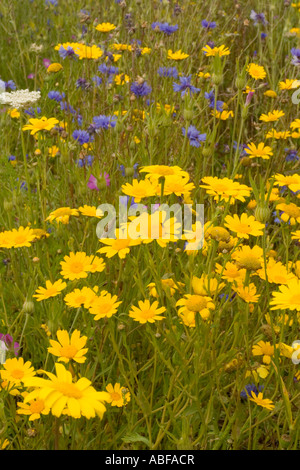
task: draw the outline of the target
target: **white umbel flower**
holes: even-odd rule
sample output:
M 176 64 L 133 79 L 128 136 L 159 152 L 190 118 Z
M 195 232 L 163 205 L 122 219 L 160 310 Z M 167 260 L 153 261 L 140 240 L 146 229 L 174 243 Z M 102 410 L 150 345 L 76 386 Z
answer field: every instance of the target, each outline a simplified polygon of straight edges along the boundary
M 33 104 L 41 98 L 41 94 L 40 91 L 30 91 L 27 89 L 23 90 L 19 90 L 10 92 L 5 92 L 0 94 L 0 103 L 9 105 L 14 108 L 19 109 L 25 106 Z

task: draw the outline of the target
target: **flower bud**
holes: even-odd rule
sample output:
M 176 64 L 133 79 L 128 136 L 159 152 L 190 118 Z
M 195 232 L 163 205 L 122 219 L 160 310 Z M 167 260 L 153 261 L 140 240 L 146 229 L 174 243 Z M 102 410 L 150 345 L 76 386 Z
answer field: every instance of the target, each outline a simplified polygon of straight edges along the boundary
M 235 83 L 236 87 L 236 88 L 240 90 L 244 88 L 246 84 L 246 81 L 244 77 L 242 76 L 238 76 L 236 79 Z
M 255 217 L 258 222 L 265 223 L 269 220 L 271 213 L 271 212 L 266 202 L 259 202 L 257 206 L 254 213 Z
M 11 201 L 5 199 L 3 203 L 4 209 L 7 212 L 9 212 L 13 210 L 14 206 L 14 204 L 12 200 L 9 200 Z
M 223 75 L 221 74 L 217 74 L 213 73 L 212 76 L 212 83 L 215 85 L 221 85 L 223 81 Z
M 29 314 L 33 314 L 35 310 L 35 307 L 33 302 L 32 301 L 28 301 L 26 300 L 23 305 L 22 310 L 24 313 Z

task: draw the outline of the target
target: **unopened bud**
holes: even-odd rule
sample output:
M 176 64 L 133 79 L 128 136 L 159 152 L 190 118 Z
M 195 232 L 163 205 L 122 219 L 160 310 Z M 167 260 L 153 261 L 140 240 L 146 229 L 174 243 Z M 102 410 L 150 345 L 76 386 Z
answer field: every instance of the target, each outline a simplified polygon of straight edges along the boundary
M 22 310 L 25 313 L 30 314 L 34 313 L 35 309 L 34 303 L 32 301 L 28 301 L 26 300 L 23 305 Z
M 264 203 L 258 203 L 257 208 L 256 206 L 255 212 L 254 214 L 257 221 L 262 223 L 266 223 L 269 219 L 271 214 L 271 212 L 267 204 L 268 203 L 262 202 Z

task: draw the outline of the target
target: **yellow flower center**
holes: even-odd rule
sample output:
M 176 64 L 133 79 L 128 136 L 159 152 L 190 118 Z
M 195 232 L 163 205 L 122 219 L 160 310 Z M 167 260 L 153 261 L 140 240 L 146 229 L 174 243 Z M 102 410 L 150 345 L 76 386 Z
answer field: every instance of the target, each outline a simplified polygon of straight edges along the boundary
M 83 295 L 81 295 L 75 298 L 75 302 L 78 304 L 82 304 L 86 301 L 86 297 Z
M 186 303 L 186 305 L 187 309 L 194 312 L 198 312 L 202 310 L 207 307 L 207 301 L 203 296 L 197 295 L 191 295 L 193 296 L 189 297 Z
M 74 261 L 70 266 L 70 271 L 74 273 L 78 273 L 83 271 L 83 266 L 82 262 L 76 261 Z
M 244 256 L 240 257 L 237 261 L 238 266 L 241 268 L 243 268 L 251 270 L 257 270 L 261 268 L 261 260 L 258 258 L 257 258 L 250 255 L 248 256 Z
M 238 231 L 242 233 L 249 233 L 251 231 L 251 227 L 247 224 L 240 224 L 238 227 Z
M 18 234 L 15 238 L 14 240 L 14 244 L 16 245 L 25 243 L 27 240 L 27 236 L 22 234 Z
M 11 374 L 12 377 L 19 380 L 23 378 L 24 376 L 24 371 L 19 369 L 16 369 L 12 371 Z
M 78 399 L 82 398 L 82 393 L 75 385 L 71 383 L 62 382 L 59 382 L 55 383 L 55 389 L 60 392 L 65 396 L 74 398 Z
M 116 392 L 112 392 L 111 395 L 111 397 L 113 401 L 118 401 L 122 399 L 120 398 L 122 398 L 120 394 Z
M 46 290 L 45 295 L 49 296 L 50 297 L 56 294 L 57 294 L 57 289 L 54 287 L 50 287 L 50 288 Z
M 108 313 L 111 309 L 112 308 L 112 304 L 108 301 L 103 301 L 105 302 L 101 303 L 100 310 L 101 314 L 105 314 L 104 315 Z
M 78 349 L 73 345 L 68 345 L 64 346 L 60 349 L 60 353 L 62 357 L 73 358 L 76 354 L 78 351 Z
M 41 413 L 44 409 L 44 404 L 43 400 L 36 400 L 31 403 L 29 408 L 32 414 L 33 413 Z

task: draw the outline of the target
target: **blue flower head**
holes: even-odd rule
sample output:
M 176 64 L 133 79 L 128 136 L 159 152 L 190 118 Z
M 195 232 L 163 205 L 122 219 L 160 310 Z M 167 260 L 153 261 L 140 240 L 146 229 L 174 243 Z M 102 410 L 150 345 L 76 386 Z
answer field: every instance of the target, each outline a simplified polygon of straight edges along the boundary
M 200 147 L 201 143 L 202 142 L 206 140 L 206 133 L 202 134 L 197 130 L 195 126 L 191 125 L 188 128 L 187 132 L 187 136 L 189 140 L 191 146 L 198 147 Z M 184 137 L 186 135 L 186 131 L 185 128 L 182 128 L 182 133 Z
M 160 67 L 157 71 L 158 75 L 161 77 L 171 77 L 176 79 L 178 76 L 178 72 L 176 68 L 177 67 Z
M 70 46 L 67 46 L 66 48 L 62 45 L 61 45 L 58 51 L 59 55 L 64 59 L 68 58 L 66 57 L 71 57 L 75 58 L 76 56 L 74 49 Z
M 300 49 L 294 48 L 292 48 L 291 51 L 292 56 L 292 60 L 291 63 L 296 66 L 300 66 Z
M 107 129 L 110 127 L 115 127 L 117 118 L 117 116 L 112 116 L 98 115 L 100 116 L 95 116 L 93 119 L 93 125 L 95 129 Z
M 73 138 L 81 145 L 85 144 L 90 142 L 90 136 L 88 132 L 84 130 L 75 130 L 72 135 Z
M 205 92 L 204 96 L 209 102 L 209 107 L 213 109 L 216 107 L 216 110 L 220 112 L 224 111 L 223 110 L 224 102 L 217 100 L 215 104 L 215 99 L 214 90 L 209 91 L 211 92 Z
M 259 395 L 257 394 L 263 390 L 263 386 L 258 386 L 257 388 L 255 384 L 247 384 L 240 394 L 240 397 L 243 399 L 248 399 L 249 397 L 252 398 L 252 396 L 251 392 L 254 392 L 257 397 Z
M 139 97 L 141 96 L 145 96 L 151 93 L 152 89 L 147 83 L 146 81 L 142 83 L 140 83 L 136 81 L 137 82 L 133 82 L 130 89 L 132 93 Z
M 173 88 L 175 92 L 181 92 L 181 96 L 183 97 L 188 90 L 190 93 L 190 94 L 199 92 L 202 90 L 199 88 L 197 88 L 191 85 L 191 76 L 187 76 L 189 77 L 179 77 L 180 82 L 179 84 L 175 83 L 173 83 Z
M 206 20 L 202 20 L 201 24 L 203 25 L 201 26 L 207 29 L 214 29 L 216 26 L 216 22 L 209 22 Z

